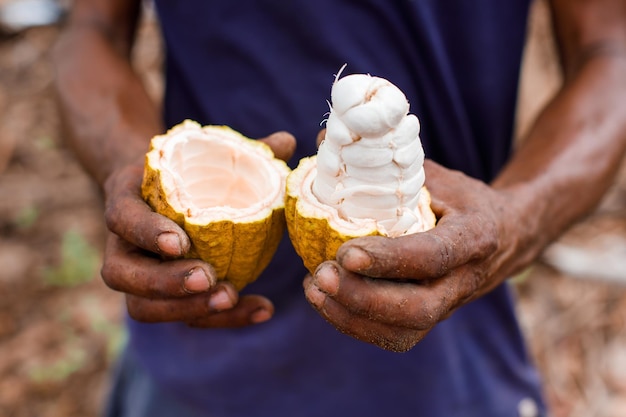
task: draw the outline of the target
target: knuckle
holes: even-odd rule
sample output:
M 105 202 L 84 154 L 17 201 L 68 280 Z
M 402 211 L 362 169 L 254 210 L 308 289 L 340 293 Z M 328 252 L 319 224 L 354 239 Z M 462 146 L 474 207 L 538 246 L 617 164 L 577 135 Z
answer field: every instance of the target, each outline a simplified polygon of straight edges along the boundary
M 433 259 L 434 262 L 430 263 L 431 269 L 432 270 L 431 275 L 434 277 L 440 277 L 448 273 L 450 268 L 451 260 L 451 254 L 449 248 L 451 244 L 448 239 L 443 236 L 433 234 L 429 236 L 434 240 L 432 246 L 436 248 L 434 253 L 438 253 Z
M 363 282 L 366 286 L 363 291 L 353 290 L 346 293 L 346 300 L 344 303 L 349 310 L 355 314 L 364 316 L 371 320 L 380 320 L 386 318 L 390 307 L 386 302 L 388 294 L 388 289 L 375 280 L 370 278 L 364 278 Z
M 423 314 L 416 323 L 415 329 L 418 330 L 424 331 L 432 328 L 437 324 L 438 320 L 432 313 L 428 313 L 430 314 Z
M 101 268 L 100 274 L 105 284 L 111 289 L 115 291 L 122 291 L 122 287 L 120 284 L 119 275 L 119 271 L 117 267 L 114 263 L 108 262 L 104 262 Z
M 437 324 L 439 320 L 440 314 L 438 313 L 440 309 L 439 304 L 443 304 L 440 300 L 435 303 L 424 300 L 417 308 L 414 317 L 415 317 L 414 324 L 413 328 L 417 330 L 424 331 L 428 330 L 432 328 Z
M 375 297 L 364 300 L 359 309 L 355 313 L 365 315 L 368 319 L 376 321 L 384 320 L 388 318 L 390 312 L 389 307 Z
M 475 297 L 484 281 L 484 269 L 472 269 L 463 275 L 462 283 L 457 286 L 456 291 L 456 303 L 453 307 L 459 306 L 465 304 Z
M 495 221 L 486 221 L 482 223 L 481 231 L 475 238 L 476 246 L 480 255 L 485 256 L 490 254 L 496 251 L 498 247 L 498 230 Z
M 115 233 L 119 232 L 119 219 L 118 212 L 119 214 L 118 205 L 114 200 L 113 202 L 109 201 L 105 206 L 104 211 L 104 218 L 106 226 L 109 230 Z

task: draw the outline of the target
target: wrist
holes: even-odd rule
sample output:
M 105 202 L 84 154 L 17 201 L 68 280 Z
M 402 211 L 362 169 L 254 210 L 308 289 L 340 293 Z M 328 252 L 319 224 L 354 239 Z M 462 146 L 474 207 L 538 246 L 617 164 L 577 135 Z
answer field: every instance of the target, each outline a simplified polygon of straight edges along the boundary
M 505 187 L 494 187 L 503 202 L 501 207 L 502 225 L 500 232 L 507 246 L 504 250 L 503 271 L 505 276 L 510 276 L 524 269 L 536 259 L 550 242 L 558 236 L 559 232 L 551 226 L 555 224 L 549 213 L 549 199 L 542 195 L 533 184 L 525 183 L 519 183 Z

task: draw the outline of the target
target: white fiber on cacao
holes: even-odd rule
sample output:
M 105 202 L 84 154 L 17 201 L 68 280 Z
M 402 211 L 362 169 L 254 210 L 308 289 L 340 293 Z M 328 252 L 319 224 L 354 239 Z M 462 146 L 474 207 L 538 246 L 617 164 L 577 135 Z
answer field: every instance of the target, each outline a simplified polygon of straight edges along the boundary
M 340 216 L 347 220 L 354 218 L 375 220 L 390 237 L 424 230 L 424 226 L 418 207 L 419 196 L 425 180 L 425 173 L 423 168 L 424 154 L 420 139 L 420 124 L 418 118 L 409 112 L 409 104 L 405 95 L 400 89 L 386 79 L 365 74 L 352 74 L 335 80 L 331 92 L 331 108 L 326 124 L 326 133 L 317 153 L 317 175 L 312 186 L 312 192 L 319 201 L 336 209 Z

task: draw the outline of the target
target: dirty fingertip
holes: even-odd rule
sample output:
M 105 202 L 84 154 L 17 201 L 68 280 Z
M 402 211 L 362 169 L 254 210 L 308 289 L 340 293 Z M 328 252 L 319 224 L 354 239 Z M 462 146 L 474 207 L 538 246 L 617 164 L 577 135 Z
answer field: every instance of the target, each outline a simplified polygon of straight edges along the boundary
M 209 290 L 214 284 L 215 280 L 210 276 L 200 267 L 195 267 L 190 270 L 187 274 L 184 279 L 184 290 L 190 293 L 194 293 L 203 292 Z
M 211 310 L 217 312 L 233 308 L 236 303 L 236 299 L 234 301 L 225 288 L 219 288 L 209 297 L 209 306 Z
M 261 308 L 256 310 L 251 314 L 250 318 L 251 322 L 256 324 L 268 321 L 272 316 L 271 312 L 264 308 Z
M 156 244 L 161 254 L 169 256 L 179 256 L 183 255 L 186 251 L 189 245 L 186 239 L 181 239 L 180 235 L 174 232 L 163 232 L 157 236 Z
M 355 271 L 355 272 L 368 270 L 373 265 L 373 260 L 370 254 L 362 248 L 355 246 L 348 246 L 346 247 L 342 247 L 338 253 L 337 257 L 340 264 L 345 268 L 351 271 Z
M 326 294 L 330 295 L 334 295 L 338 292 L 339 286 L 339 273 L 336 267 L 331 263 L 323 263 L 316 269 L 313 281 L 313 285 L 319 290 Z
M 306 297 L 310 304 L 317 308 L 321 308 L 323 306 L 326 296 L 326 294 L 319 289 L 316 285 L 311 282 L 305 289 L 305 293 Z

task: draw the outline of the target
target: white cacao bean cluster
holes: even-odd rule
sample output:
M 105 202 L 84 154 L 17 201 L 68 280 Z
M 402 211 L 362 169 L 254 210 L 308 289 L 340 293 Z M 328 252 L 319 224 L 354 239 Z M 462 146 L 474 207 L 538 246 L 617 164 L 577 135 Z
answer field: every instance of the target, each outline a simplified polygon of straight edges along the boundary
M 331 92 L 331 109 L 327 120 L 325 137 L 318 150 L 317 161 L 317 176 L 312 187 L 313 193 L 322 203 L 334 207 L 342 218 L 374 219 L 391 237 L 423 230 L 422 218 L 417 208 L 420 194 L 425 178 L 423 166 L 424 154 L 419 136 L 420 124 L 416 115 L 408 114 L 409 104 L 403 92 L 386 79 L 365 74 L 352 74 L 335 80 Z

